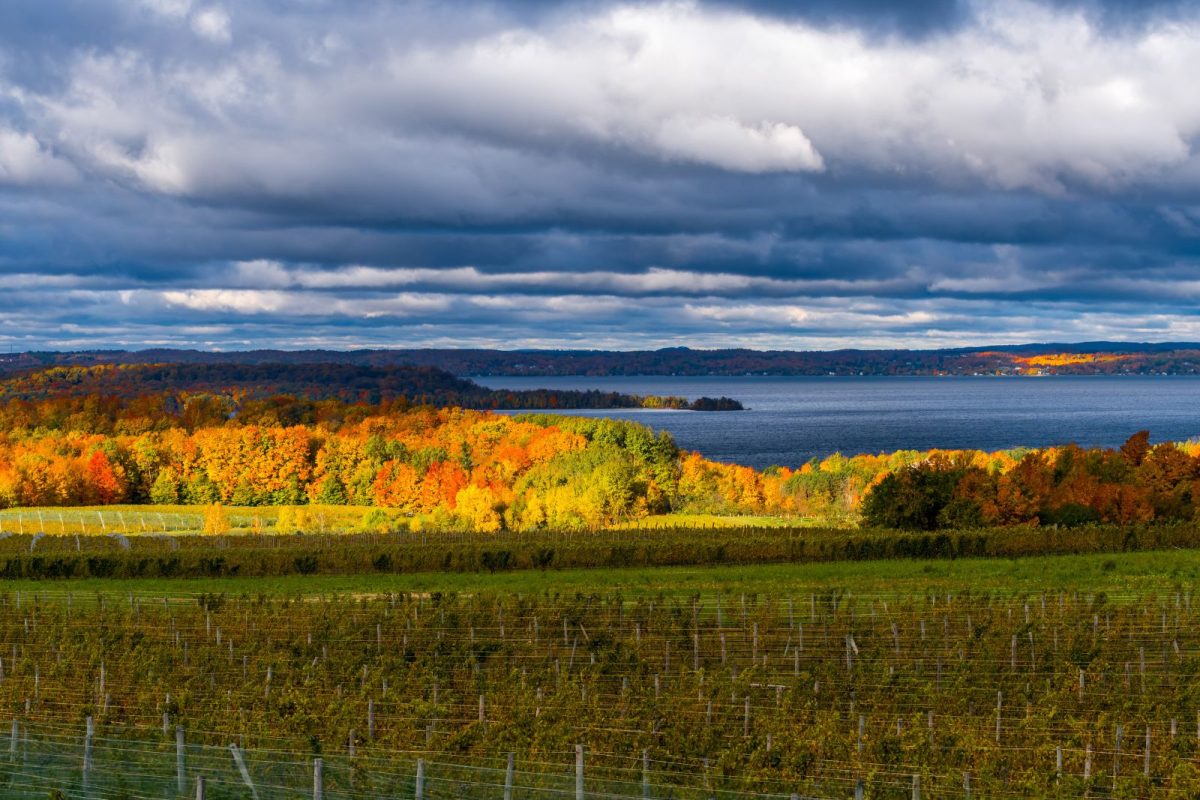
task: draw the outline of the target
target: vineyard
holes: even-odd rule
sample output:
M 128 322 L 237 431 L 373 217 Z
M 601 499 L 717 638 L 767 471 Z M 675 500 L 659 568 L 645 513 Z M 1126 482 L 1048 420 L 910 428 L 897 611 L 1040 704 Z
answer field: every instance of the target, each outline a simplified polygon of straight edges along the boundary
M 424 797 L 499 797 L 507 778 L 517 797 L 576 796 L 576 745 L 587 762 L 581 778 L 585 796 L 728 797 L 740 796 L 879 797 L 1045 796 L 1192 797 L 1200 790 L 1199 612 L 1188 589 L 1112 595 L 1047 590 L 1020 594 L 974 591 L 860 594 L 828 584 L 770 593 L 668 593 L 636 597 L 613 593 L 392 592 L 358 596 L 182 595 L 151 597 L 139 592 L 79 593 L 62 583 L 0 596 L 0 710 L 12 720 L 7 762 L 0 752 L 0 788 L 14 796 L 41 796 L 54 787 L 74 797 L 87 780 L 105 796 L 192 795 L 197 777 L 206 777 L 210 797 L 291 796 L 312 791 L 314 759 L 322 759 L 325 797 L 414 796 L 420 759 Z M 177 736 L 184 736 L 183 784 L 177 784 Z
M 203 533 L 206 527 L 206 517 L 214 511 L 213 507 L 180 505 L 142 506 L 125 504 L 121 505 L 88 507 L 40 507 L 0 509 L 0 536 L 9 535 L 79 536 L 86 537 Z M 387 519 L 387 515 L 377 509 L 373 518 L 369 506 L 312 506 L 221 507 L 217 510 L 224 521 L 225 532 L 252 534 L 296 533 L 302 529 L 313 533 L 362 531 L 365 519 Z

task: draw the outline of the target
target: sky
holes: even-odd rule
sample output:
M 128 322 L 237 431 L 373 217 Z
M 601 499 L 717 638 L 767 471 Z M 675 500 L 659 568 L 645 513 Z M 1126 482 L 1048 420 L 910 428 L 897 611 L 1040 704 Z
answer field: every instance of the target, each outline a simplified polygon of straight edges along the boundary
M 5 0 L 0 5 L 0 349 L 331 347 L 655 348 L 671 346 L 803 349 L 966 346 L 1043 341 L 1200 341 L 1200 90 L 1200 4 L 1179 2 L 879 0 L 652 2 L 279 0 Z

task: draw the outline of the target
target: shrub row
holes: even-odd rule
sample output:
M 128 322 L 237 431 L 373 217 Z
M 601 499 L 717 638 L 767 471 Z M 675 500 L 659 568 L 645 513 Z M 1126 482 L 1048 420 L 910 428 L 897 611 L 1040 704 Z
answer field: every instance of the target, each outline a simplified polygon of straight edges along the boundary
M 1001 528 L 946 532 L 852 531 L 764 528 L 705 530 L 676 529 L 652 533 L 605 532 L 584 536 L 462 536 L 452 540 L 404 535 L 301 535 L 282 537 L 239 536 L 112 539 L 63 537 L 10 537 L 0 542 L 0 576 L 7 579 L 267 577 L 293 575 L 432 572 L 491 572 L 536 569 L 685 566 L 885 560 L 911 558 L 1011 557 L 1200 547 L 1200 527 L 1190 524 L 1142 526 L 1096 526 L 1062 529 L 1032 528 Z

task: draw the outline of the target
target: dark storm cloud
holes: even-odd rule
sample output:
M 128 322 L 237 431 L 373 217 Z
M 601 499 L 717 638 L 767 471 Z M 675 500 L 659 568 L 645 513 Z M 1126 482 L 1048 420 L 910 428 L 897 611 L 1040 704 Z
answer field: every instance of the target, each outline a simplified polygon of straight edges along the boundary
M 1200 100 L 1190 88 L 1200 62 L 1200 13 L 1194 4 L 920 2 L 465 3 L 134 0 L 51 4 L 14 0 L 0 7 L 0 299 L 0 344 L 16 347 L 121 345 L 282 346 L 417 344 L 519 346 L 759 345 L 771 347 L 925 345 L 1027 340 L 1199 338 L 1200 256 Z

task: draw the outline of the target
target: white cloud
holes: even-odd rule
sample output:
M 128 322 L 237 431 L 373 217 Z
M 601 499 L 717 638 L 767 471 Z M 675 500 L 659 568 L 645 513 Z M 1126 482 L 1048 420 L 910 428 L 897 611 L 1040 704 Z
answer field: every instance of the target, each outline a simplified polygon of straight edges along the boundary
M 288 265 L 272 260 L 253 260 L 231 264 L 230 281 L 237 286 L 256 289 L 295 288 L 326 290 L 385 289 L 416 286 L 456 292 L 564 292 L 622 295 L 727 295 L 754 293 L 778 296 L 824 294 L 863 294 L 896 287 L 893 280 L 786 279 L 744 275 L 730 272 L 704 272 L 656 267 L 637 272 L 618 272 L 607 270 L 568 271 L 486 272 L 474 267 L 428 268 L 393 268 L 353 265 L 328 269 Z
M 369 95 L 396 119 L 413 113 L 446 126 L 541 143 L 575 138 L 647 151 L 668 160 L 690 159 L 741 172 L 812 170 L 825 165 L 1060 193 L 1065 179 L 1102 188 L 1161 177 L 1160 171 L 1190 158 L 1188 142 L 1200 129 L 1200 97 L 1182 90 L 1200 65 L 1200 31 L 1192 21 L 1119 37 L 1105 36 L 1081 15 L 1016 2 L 983 6 L 978 23 L 932 41 L 872 40 L 851 30 L 826 30 L 678 3 L 627 6 L 541 30 L 509 31 L 446 49 L 395 50 L 390 65 L 391 84 Z
M 748 126 L 729 116 L 677 117 L 664 120 L 655 137 L 655 144 L 666 158 L 677 158 L 715 166 L 734 171 L 752 173 L 820 170 L 823 166 L 822 159 L 804 133 L 796 126 L 777 122 Z
M 535 26 L 488 31 L 473 27 L 447 40 L 411 35 L 407 7 L 380 7 L 326 31 L 296 23 L 234 43 L 229 13 L 219 4 L 192 10 L 183 0 L 151 0 L 162 13 L 187 13 L 195 34 L 215 43 L 235 44 L 219 59 L 209 51 L 156 52 L 149 43 L 78 54 L 65 92 L 26 92 L 22 101 L 43 140 L 76 143 L 92 158 L 157 191 L 188 194 L 254 190 L 277 196 L 307 196 L 336 189 L 353 196 L 372 191 L 360 172 L 382 171 L 399 192 L 453 184 L 458 198 L 519 195 L 523 179 L 530 186 L 520 201 L 535 204 L 549 172 L 578 157 L 578 169 L 592 166 L 596 147 L 669 163 L 697 163 L 735 172 L 867 171 L 887 178 L 1061 193 L 1078 186 L 1107 191 L 1124 186 L 1198 180 L 1190 143 L 1200 132 L 1200 95 L 1189 89 L 1200 66 L 1200 20 L 1192 18 L 1119 35 L 1103 34 L 1081 14 L 1022 3 L 982 3 L 972 25 L 930 40 L 871 39 L 851 29 L 827 29 L 686 3 L 639 4 L 554 16 Z M 338 42 L 313 58 L 313 42 Z
M 228 44 L 231 39 L 231 22 L 229 14 L 220 6 L 210 6 L 193 14 L 190 19 L 190 23 L 193 30 L 197 35 L 209 41 L 219 44 Z
M 284 311 L 286 306 L 291 305 L 291 296 L 284 292 L 253 290 L 216 289 L 164 290 L 160 296 L 168 305 L 184 307 L 192 310 L 230 312 L 241 314 L 272 313 Z M 144 292 L 130 292 L 126 295 L 132 300 L 140 299 L 150 293 Z
M 185 18 L 192 6 L 191 0 L 137 0 L 141 6 L 160 16 L 175 19 Z
M 128 303 L 155 305 L 161 303 L 168 307 L 184 308 L 191 311 L 252 316 L 291 315 L 309 317 L 357 317 L 361 318 L 402 317 L 418 313 L 440 313 L 450 309 L 450 298 L 435 294 L 407 293 L 366 298 L 344 297 L 330 297 L 308 292 L 240 289 L 198 289 L 158 291 L 145 289 L 127 292 Z
M 68 163 L 57 158 L 50 152 L 31 134 L 0 128 L 0 185 L 29 185 L 33 184 L 56 185 L 71 183 L 78 179 L 77 171 Z

